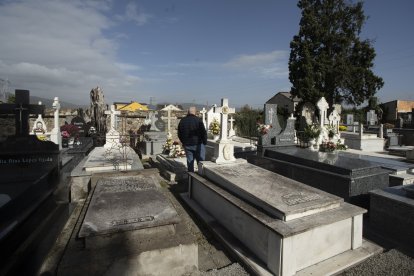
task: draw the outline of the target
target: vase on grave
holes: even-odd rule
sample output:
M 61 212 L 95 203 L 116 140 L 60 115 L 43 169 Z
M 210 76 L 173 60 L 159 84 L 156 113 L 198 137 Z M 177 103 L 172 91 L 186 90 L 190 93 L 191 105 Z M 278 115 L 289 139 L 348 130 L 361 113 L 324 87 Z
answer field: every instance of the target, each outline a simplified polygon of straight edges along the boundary
M 317 139 L 310 139 L 308 143 L 309 143 L 309 149 L 313 151 L 315 150 L 316 140 Z
M 218 141 L 219 137 L 218 133 L 217 135 L 213 135 L 213 139 L 214 141 Z

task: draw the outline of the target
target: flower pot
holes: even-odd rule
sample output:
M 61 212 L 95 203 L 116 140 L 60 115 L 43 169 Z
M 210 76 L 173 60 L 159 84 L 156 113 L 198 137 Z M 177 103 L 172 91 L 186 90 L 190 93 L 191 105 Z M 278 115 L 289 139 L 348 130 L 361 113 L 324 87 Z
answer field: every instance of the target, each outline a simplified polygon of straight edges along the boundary
M 219 137 L 219 135 L 213 135 L 213 139 L 214 141 L 218 141 Z
M 308 143 L 309 145 L 309 149 L 313 151 L 315 150 L 316 140 L 317 139 L 311 139 L 311 141 L 310 139 Z

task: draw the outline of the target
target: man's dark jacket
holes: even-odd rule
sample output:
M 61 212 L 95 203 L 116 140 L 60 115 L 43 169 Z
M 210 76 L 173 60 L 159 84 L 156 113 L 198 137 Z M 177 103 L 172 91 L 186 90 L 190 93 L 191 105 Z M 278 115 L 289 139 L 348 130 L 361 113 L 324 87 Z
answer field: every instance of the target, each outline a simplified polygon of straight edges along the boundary
M 185 146 L 196 145 L 201 143 L 206 144 L 207 142 L 207 135 L 205 127 L 201 119 L 194 115 L 190 114 L 181 120 L 178 126 L 178 136 L 181 142 Z

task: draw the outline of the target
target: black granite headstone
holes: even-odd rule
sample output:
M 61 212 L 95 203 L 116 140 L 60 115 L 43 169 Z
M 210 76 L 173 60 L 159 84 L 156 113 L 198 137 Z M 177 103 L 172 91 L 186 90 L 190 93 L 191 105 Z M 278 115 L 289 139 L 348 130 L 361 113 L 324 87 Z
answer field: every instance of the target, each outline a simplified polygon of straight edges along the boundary
M 36 105 L 30 104 L 30 94 L 29 90 L 15 90 L 15 104 L 4 104 L 0 105 L 0 114 L 15 114 L 15 122 L 16 136 L 24 136 L 29 135 L 29 118 L 30 114 L 44 114 L 44 105 Z
M 85 137 L 87 135 L 88 131 L 87 125 L 85 121 L 82 117 L 78 116 L 76 116 L 71 120 L 71 124 L 76 125 L 74 126 L 78 127 L 79 131 L 78 133 L 80 137 Z
M 265 124 L 271 126 L 267 134 L 261 135 L 259 138 L 259 142 L 261 146 L 289 146 L 294 145 L 295 125 L 295 118 L 288 118 L 287 121 L 286 127 L 283 131 L 280 125 L 278 120 L 277 109 L 277 104 L 265 104 L 264 107 Z

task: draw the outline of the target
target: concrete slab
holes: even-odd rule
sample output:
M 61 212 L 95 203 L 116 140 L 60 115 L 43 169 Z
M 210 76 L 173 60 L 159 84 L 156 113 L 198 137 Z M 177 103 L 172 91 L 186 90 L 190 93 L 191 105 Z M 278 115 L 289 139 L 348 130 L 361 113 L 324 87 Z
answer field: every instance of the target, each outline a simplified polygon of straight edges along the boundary
M 210 179 L 219 185 L 232 192 L 254 205 L 264 209 L 272 215 L 285 221 L 295 219 L 338 207 L 343 199 L 316 189 L 304 184 L 253 165 L 246 163 L 242 164 L 220 165 L 210 162 L 202 162 L 203 170 L 203 175 Z
M 157 186 L 157 181 L 154 176 L 148 176 L 139 175 L 135 176 L 130 176 L 100 179 L 96 185 L 93 196 L 78 237 L 86 237 L 146 228 L 174 224 L 178 223 L 179 220 L 176 212 L 162 193 L 156 190 Z
M 279 275 L 292 275 L 305 268 L 347 251 L 359 248 L 362 244 L 362 215 L 366 210 L 343 202 L 337 208 L 323 211 L 287 221 L 273 217 L 259 207 L 251 205 L 249 201 L 244 200 L 202 177 L 190 172 L 188 197 L 214 219 L 210 224 L 220 225 L 252 253 L 251 255 L 260 260 L 270 272 Z M 261 182 L 257 178 L 256 183 Z

